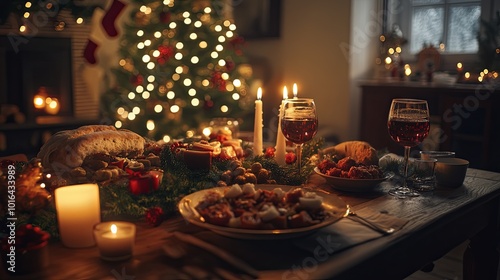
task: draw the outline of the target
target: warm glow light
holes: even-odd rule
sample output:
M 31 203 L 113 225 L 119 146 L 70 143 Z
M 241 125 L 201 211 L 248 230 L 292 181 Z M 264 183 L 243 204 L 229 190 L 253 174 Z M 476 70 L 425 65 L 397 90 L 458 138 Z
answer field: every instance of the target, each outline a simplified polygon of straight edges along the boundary
M 76 19 L 76 23 L 78 24 L 82 24 L 84 21 L 84 19 L 80 17 Z
M 284 86 L 283 91 L 283 99 L 288 99 L 288 91 L 286 86 Z
M 135 98 L 135 93 L 133 92 L 129 92 L 128 97 L 131 101 L 132 100 Z
M 192 82 L 191 80 L 187 78 L 188 79 L 184 79 L 183 83 L 185 86 L 189 86 L 193 83 Z
M 199 43 L 199 47 L 203 49 L 206 48 L 207 48 L 208 45 L 206 41 L 202 41 Z
M 464 75 L 465 78 L 468 79 L 470 78 L 470 73 L 468 72 L 467 71 Z
M 387 64 L 391 64 L 392 63 L 392 59 L 390 57 L 386 57 L 385 59 L 385 63 Z
M 163 106 L 159 104 L 157 104 L 156 106 L 155 104 L 154 110 L 157 114 L 158 113 L 162 112 L 163 108 Z
M 197 98 L 193 98 L 191 101 L 191 105 L 195 107 L 200 105 L 200 100 Z
M 202 134 L 206 136 L 207 137 L 209 137 L 212 131 L 212 129 L 208 127 L 206 127 L 202 130 Z
M 45 102 L 42 96 L 36 95 L 35 96 L 33 100 L 34 106 L 34 107 L 38 109 L 44 108 L 45 106 Z
M 197 56 L 193 56 L 191 59 L 191 61 L 193 64 L 197 64 L 199 62 L 199 58 Z
M 236 87 L 240 87 L 241 85 L 241 81 L 238 79 L 236 79 L 233 81 L 233 85 Z
M 240 99 L 240 95 L 237 93 L 233 93 L 232 96 L 233 100 L 239 100 Z
M 155 128 L 155 124 L 153 120 L 148 120 L 146 124 L 147 129 L 150 131 L 154 130 Z
M 142 30 L 138 30 L 136 34 L 138 37 L 142 37 L 144 35 L 144 31 Z
M 28 2 L 25 3 L 25 7 L 27 8 L 31 8 L 32 4 L 32 3 L 28 1 Z
M 145 99 L 149 99 L 150 95 L 151 94 L 147 91 L 146 91 L 142 93 L 142 98 Z
M 138 114 L 142 111 L 141 110 L 140 108 L 136 106 L 136 108 L 135 106 L 132 110 L 132 113 L 137 115 Z
M 173 105 L 170 107 L 170 111 L 173 113 L 178 113 L 180 111 L 180 107 L 177 105 Z
M 217 33 L 218 32 L 222 31 L 222 26 L 218 25 L 216 25 L 214 29 Z
M 260 100 L 262 99 L 262 89 L 260 86 L 257 91 L 257 99 Z
M 139 84 L 136 88 L 136 92 L 138 93 L 142 93 L 144 91 L 144 87 L 140 85 Z
M 196 33 L 191 33 L 189 36 L 190 39 L 192 40 L 196 40 L 198 36 L 197 35 Z
M 293 94 L 293 97 L 296 98 L 297 98 L 298 93 L 297 84 L 295 83 L 294 82 L 292 90 Z
M 457 69 L 461 70 L 463 68 L 463 64 L 460 62 L 458 62 L 457 65 Z
M 392 55 L 393 53 L 394 55 L 395 50 L 393 48 L 389 48 L 388 51 L 388 53 Z
M 164 135 L 162 139 L 163 139 L 163 141 L 167 143 L 170 142 L 171 138 L 170 136 L 166 135 Z
M 175 98 L 175 93 L 173 91 L 169 91 L 166 96 L 167 96 L 168 99 L 172 99 Z
M 47 106 L 45 108 L 46 112 L 50 114 L 54 115 L 58 113 L 60 109 L 60 106 L 57 98 L 54 98 L 50 99 L 50 102 L 47 102 L 48 98 L 47 97 L 46 102 Z
M 399 47 L 396 47 L 396 51 L 397 53 L 401 53 L 402 51 L 401 47 L 397 46 Z
M 227 105 L 222 105 L 220 109 L 222 111 L 220 112 L 227 113 L 229 109 Z
M 122 127 L 122 122 L 119 120 L 118 119 L 115 123 L 115 127 L 119 129 L 120 128 Z
M 114 224 L 112 224 L 110 228 L 111 233 L 116 234 L 117 232 L 117 226 Z

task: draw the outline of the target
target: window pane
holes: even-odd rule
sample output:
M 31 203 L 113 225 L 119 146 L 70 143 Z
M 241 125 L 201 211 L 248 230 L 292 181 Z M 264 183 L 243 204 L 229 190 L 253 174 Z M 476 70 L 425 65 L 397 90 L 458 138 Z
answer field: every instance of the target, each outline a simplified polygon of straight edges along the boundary
M 440 4 L 444 3 L 444 0 L 413 0 L 412 3 L 413 6 L 429 5 L 436 4 Z
M 426 45 L 433 45 L 437 47 L 443 39 L 444 15 L 444 8 L 440 7 L 423 7 L 419 8 L 414 8 L 413 13 L 411 29 L 410 50 L 411 53 L 417 53 Z
M 456 6 L 451 8 L 450 13 L 450 18 L 448 26 L 448 41 L 446 48 L 448 52 L 455 52 L 472 53 L 477 52 L 478 48 L 477 35 L 479 28 L 479 19 L 481 11 L 479 4 L 478 6 Z

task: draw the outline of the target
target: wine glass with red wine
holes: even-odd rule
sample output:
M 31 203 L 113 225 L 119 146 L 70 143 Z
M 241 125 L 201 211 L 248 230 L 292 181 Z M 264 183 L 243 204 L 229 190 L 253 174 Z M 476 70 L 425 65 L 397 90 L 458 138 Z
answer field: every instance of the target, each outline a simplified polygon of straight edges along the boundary
M 388 120 L 388 131 L 392 139 L 400 145 L 404 146 L 404 173 L 403 184 L 394 188 L 389 191 L 389 194 L 397 196 L 401 198 L 419 196 L 418 192 L 413 190 L 407 186 L 407 179 L 410 148 L 418 145 L 428 136 L 430 128 L 430 119 L 428 105 L 427 101 L 415 99 L 393 99 L 389 113 Z
M 285 138 L 296 145 L 296 152 L 298 171 L 300 175 L 302 164 L 302 148 L 303 144 L 311 140 L 316 134 L 318 130 L 318 121 L 314 99 L 302 98 L 295 98 L 293 99 L 288 99 L 284 101 L 284 105 L 281 112 L 281 129 Z

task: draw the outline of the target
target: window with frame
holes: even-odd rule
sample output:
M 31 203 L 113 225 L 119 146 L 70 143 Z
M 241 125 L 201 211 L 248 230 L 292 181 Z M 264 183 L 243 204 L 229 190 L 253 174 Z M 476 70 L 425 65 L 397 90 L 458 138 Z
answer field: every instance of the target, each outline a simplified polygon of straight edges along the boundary
M 498 9 L 499 4 L 492 0 L 384 0 L 386 13 L 385 15 L 386 23 L 385 28 L 388 33 L 393 26 L 400 27 L 404 38 L 408 41 L 404 48 L 402 56 L 410 59 L 426 47 L 431 46 L 438 48 L 443 56 L 444 61 L 446 56 L 467 60 L 477 59 L 477 54 L 479 47 L 477 36 L 481 26 L 481 19 L 488 21 L 492 19 L 494 14 L 492 9 Z

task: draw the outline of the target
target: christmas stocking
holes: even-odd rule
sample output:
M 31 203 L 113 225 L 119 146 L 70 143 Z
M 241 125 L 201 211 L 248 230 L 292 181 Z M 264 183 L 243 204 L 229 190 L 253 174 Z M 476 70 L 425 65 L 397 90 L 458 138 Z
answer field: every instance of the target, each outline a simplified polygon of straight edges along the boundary
M 112 4 L 111 5 L 104 16 L 103 17 L 102 22 L 102 26 L 107 34 L 111 37 L 114 37 L 118 35 L 118 32 L 115 25 L 115 22 L 118 16 L 124 8 L 125 4 L 119 0 L 113 0 Z
M 86 47 L 85 47 L 83 55 L 86 61 L 91 64 L 96 64 L 97 60 L 95 54 L 98 47 L 98 46 L 92 39 L 88 39 Z

